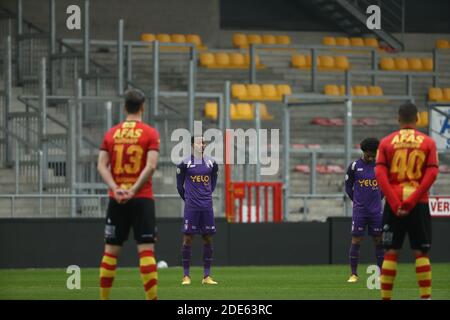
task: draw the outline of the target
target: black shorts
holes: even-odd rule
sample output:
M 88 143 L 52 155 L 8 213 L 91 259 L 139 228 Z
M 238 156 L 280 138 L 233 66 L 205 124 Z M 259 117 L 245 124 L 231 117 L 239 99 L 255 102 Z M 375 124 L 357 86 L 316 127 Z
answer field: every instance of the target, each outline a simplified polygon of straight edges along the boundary
M 431 218 L 428 204 L 421 203 L 417 204 L 407 216 L 400 218 L 394 215 L 389 205 L 386 203 L 383 214 L 383 233 L 382 238 L 384 249 L 401 249 L 406 233 L 408 233 L 411 249 L 415 250 L 419 250 L 425 253 L 431 248 L 431 240 L 432 236 L 431 223 Z
M 154 243 L 156 238 L 155 209 L 154 200 L 146 198 L 135 198 L 130 200 L 124 204 L 119 204 L 114 198 L 110 198 L 107 211 L 105 230 L 105 243 L 113 245 L 117 245 L 121 246 L 128 238 L 131 226 L 133 228 L 134 238 L 138 244 L 150 243 Z

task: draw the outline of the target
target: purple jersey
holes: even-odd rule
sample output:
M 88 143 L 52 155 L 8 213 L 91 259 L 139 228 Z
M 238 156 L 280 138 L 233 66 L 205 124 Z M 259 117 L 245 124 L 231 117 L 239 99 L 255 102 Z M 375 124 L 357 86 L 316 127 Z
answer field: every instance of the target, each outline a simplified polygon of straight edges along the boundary
M 345 179 L 345 191 L 353 202 L 353 215 L 365 216 L 372 215 L 380 215 L 382 211 L 382 201 L 383 196 L 377 182 L 375 175 L 375 163 L 366 163 L 363 159 L 359 159 L 349 165 Z
M 214 159 L 208 157 L 204 157 L 201 162 L 197 159 L 194 160 L 194 156 L 190 156 L 181 162 L 177 167 L 177 189 L 181 197 L 185 202 L 185 209 L 205 209 L 212 208 L 212 194 L 216 186 L 218 169 L 218 166 Z

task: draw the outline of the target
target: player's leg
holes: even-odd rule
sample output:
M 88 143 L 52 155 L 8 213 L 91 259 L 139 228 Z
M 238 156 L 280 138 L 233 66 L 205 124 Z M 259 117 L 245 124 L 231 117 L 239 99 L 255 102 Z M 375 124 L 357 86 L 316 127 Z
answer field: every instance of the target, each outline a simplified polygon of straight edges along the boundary
M 353 283 L 358 281 L 358 277 L 357 268 L 359 260 L 360 246 L 363 239 L 366 224 L 367 224 L 366 218 L 360 215 L 353 214 L 352 221 L 352 228 L 351 233 L 352 237 L 351 244 L 349 251 L 349 261 L 351 272 L 351 274 L 347 282 Z
M 372 236 L 374 245 L 376 259 L 378 267 L 381 269 L 384 257 L 384 251 L 382 243 L 382 215 L 377 215 L 371 217 L 369 225 L 369 235 Z
M 184 209 L 183 227 L 182 229 L 183 235 L 182 256 L 183 274 L 182 285 L 191 285 L 190 272 L 190 268 L 192 252 L 192 247 L 193 235 L 199 232 L 199 217 L 200 213 L 198 210 L 194 210 L 186 207 Z
M 183 285 L 189 285 L 191 284 L 190 275 L 190 265 L 192 253 L 193 234 L 183 234 L 182 256 L 183 274 L 182 286 Z
M 110 293 L 116 273 L 117 261 L 123 242 L 127 240 L 131 223 L 131 221 L 128 216 L 123 214 L 123 211 L 127 209 L 127 205 L 118 204 L 114 199 L 110 199 L 107 210 L 105 230 L 105 247 L 103 256 L 101 261 L 100 272 L 100 299 L 105 300 L 109 299 Z
M 431 247 L 431 218 L 428 205 L 419 203 L 411 212 L 410 215 L 411 217 L 408 230 L 411 247 L 415 255 L 415 259 L 416 273 L 421 299 L 431 299 L 432 283 L 432 276 L 430 259 L 428 252 Z
M 154 243 L 157 236 L 155 217 L 155 207 L 153 199 L 141 198 L 129 200 L 132 207 L 130 212 L 127 213 L 133 217 L 133 229 L 135 241 L 136 241 L 139 255 L 139 268 L 142 281 L 144 287 L 146 300 L 157 300 L 157 289 L 158 275 L 154 249 Z
M 363 237 L 361 236 L 352 236 L 350 249 L 349 252 L 349 259 L 351 271 L 351 275 L 347 282 L 357 282 L 358 280 L 358 276 L 357 269 L 359 260 L 360 246 L 363 239 Z
M 399 252 L 402 246 L 406 231 L 406 227 L 405 222 L 408 217 L 398 218 L 392 213 L 390 206 L 386 204 L 384 209 L 383 218 L 383 225 L 382 242 L 385 252 L 381 270 L 381 296 L 383 300 L 390 300 L 392 297 L 392 292 L 395 279 L 397 272 L 397 263 Z
M 218 283 L 213 280 L 211 276 L 210 276 L 213 257 L 213 243 L 212 238 L 216 231 L 215 227 L 214 214 L 212 208 L 209 210 L 203 211 L 199 221 L 201 227 L 203 242 L 203 251 L 204 273 L 202 284 L 214 285 Z

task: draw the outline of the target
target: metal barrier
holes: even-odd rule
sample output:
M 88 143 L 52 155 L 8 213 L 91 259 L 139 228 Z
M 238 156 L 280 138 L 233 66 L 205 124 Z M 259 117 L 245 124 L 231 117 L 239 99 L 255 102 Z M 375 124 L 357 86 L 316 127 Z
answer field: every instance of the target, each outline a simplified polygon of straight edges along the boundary
M 248 222 L 282 222 L 282 182 L 231 182 L 228 190 L 231 194 L 229 199 L 230 203 L 226 205 L 228 210 L 226 214 L 228 222 Z M 269 205 L 271 208 L 271 217 L 269 217 Z M 261 191 L 264 195 L 262 200 L 261 198 Z M 238 206 L 236 209 L 236 200 L 238 202 Z M 263 210 L 261 210 L 262 206 L 264 202 Z M 254 197 L 252 192 L 254 188 Z M 243 211 L 247 211 L 245 215 Z M 254 199 L 254 206 L 252 204 Z M 246 208 L 244 210 L 244 203 Z

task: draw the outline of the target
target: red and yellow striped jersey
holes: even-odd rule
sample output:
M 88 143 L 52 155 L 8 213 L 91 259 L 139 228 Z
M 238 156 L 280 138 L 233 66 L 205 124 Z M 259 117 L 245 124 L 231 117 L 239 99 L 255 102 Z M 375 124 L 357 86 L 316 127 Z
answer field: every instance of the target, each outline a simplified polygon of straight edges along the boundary
M 425 171 L 427 167 L 438 167 L 438 159 L 435 141 L 425 134 L 413 128 L 404 128 L 389 135 L 381 140 L 377 154 L 376 161 L 377 166 L 382 165 L 387 167 L 389 182 L 400 201 L 405 201 L 419 186 L 424 176 Z M 428 203 L 428 190 L 419 200 L 419 202 Z
M 111 128 L 105 135 L 102 143 L 100 149 L 108 152 L 110 161 L 111 172 L 115 182 L 123 189 L 129 189 L 136 182 L 146 165 L 147 159 L 147 152 L 151 150 L 159 151 L 160 140 L 158 131 L 154 128 L 140 121 L 125 121 Z M 153 198 L 152 183 L 150 178 L 141 189 L 134 196 L 134 198 Z M 109 196 L 114 197 L 112 190 L 109 190 Z

